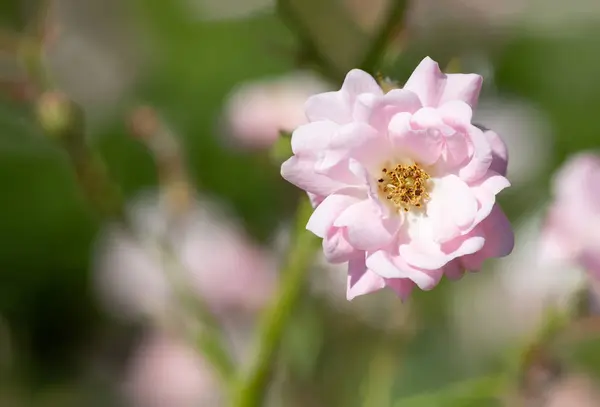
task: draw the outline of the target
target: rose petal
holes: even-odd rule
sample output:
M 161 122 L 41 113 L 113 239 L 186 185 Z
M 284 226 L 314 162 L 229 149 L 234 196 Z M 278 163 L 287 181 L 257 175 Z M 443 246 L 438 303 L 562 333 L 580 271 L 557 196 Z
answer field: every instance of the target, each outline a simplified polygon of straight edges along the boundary
M 364 257 L 359 257 L 350 261 L 349 260 L 348 269 L 347 300 L 351 300 L 358 296 L 379 290 L 385 287 L 385 283 L 384 279 L 366 268 Z
M 339 127 L 336 123 L 329 121 L 317 121 L 319 122 L 308 123 L 297 128 L 292 134 L 291 143 L 293 154 L 309 154 L 319 152 L 328 147 L 328 146 Z
M 365 200 L 349 207 L 334 221 L 334 226 L 339 227 L 346 227 L 348 241 L 356 248 L 362 250 L 372 250 L 377 249 L 391 241 L 400 225 L 400 219 L 395 217 L 383 220 L 380 209 L 372 200 Z
M 449 175 L 443 178 L 435 180 L 435 185 L 430 194 L 430 200 L 427 205 L 427 215 L 431 218 L 433 227 L 433 240 L 438 243 L 445 242 L 461 234 L 461 231 L 469 227 L 474 223 L 478 209 L 478 203 L 473 192 L 465 182 L 455 175 Z
M 436 128 L 429 131 L 416 131 L 411 128 L 410 124 L 411 116 L 407 113 L 401 113 L 394 116 L 388 126 L 390 138 L 392 143 L 399 151 L 403 151 L 421 165 L 430 165 L 436 162 L 439 158 L 441 154 L 443 145 L 443 139 L 441 134 Z
M 473 147 L 473 155 L 470 162 L 459 171 L 460 178 L 467 182 L 475 181 L 481 178 L 488 170 L 492 162 L 492 151 L 489 143 L 481 130 L 471 125 L 468 132 L 468 135 Z
M 342 188 L 349 186 L 350 184 L 333 179 L 325 175 L 319 174 L 315 172 L 315 162 L 310 159 L 304 159 L 297 156 L 293 156 L 282 164 L 281 171 L 281 176 L 289 182 L 306 191 L 317 195 L 326 196 L 331 194 Z
M 324 255 L 328 262 L 333 263 L 343 263 L 356 256 L 359 251 L 350 245 L 345 235 L 345 229 L 341 228 L 332 228 L 323 240 L 323 247 Z
M 443 104 L 449 101 L 459 100 L 464 102 L 473 108 L 476 107 L 481 88 L 482 87 L 483 77 L 476 74 L 447 74 L 445 86 L 440 99 L 439 103 Z
M 353 196 L 338 194 L 334 194 L 328 196 L 314 211 L 309 220 L 305 228 L 318 236 L 323 238 L 327 235 L 336 218 L 345 210 L 350 206 L 360 201 L 359 199 Z

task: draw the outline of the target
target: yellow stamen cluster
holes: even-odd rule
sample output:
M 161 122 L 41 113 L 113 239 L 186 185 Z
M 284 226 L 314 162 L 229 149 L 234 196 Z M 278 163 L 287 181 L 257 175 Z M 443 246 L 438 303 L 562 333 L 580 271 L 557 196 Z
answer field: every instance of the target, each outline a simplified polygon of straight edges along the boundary
M 421 208 L 426 201 L 430 198 L 427 189 L 427 183 L 430 177 L 418 164 L 406 165 L 397 164 L 394 168 L 383 168 L 381 172 L 381 177 L 378 181 L 379 189 L 383 196 L 395 206 L 398 210 L 402 209 L 406 212 L 413 208 Z

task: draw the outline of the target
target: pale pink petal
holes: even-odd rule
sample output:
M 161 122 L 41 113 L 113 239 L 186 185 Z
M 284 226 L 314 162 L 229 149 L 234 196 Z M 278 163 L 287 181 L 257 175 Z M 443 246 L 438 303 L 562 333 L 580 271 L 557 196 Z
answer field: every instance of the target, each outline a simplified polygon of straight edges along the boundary
M 512 251 L 514 246 L 514 234 L 509 222 L 499 205 L 495 205 L 489 216 L 476 228 L 470 233 L 473 235 L 481 235 L 485 238 L 485 242 L 482 248 L 478 251 L 461 259 L 465 267 L 470 270 L 480 270 L 483 261 L 489 258 L 502 257 L 509 255 Z
M 315 208 L 325 199 L 325 196 L 318 195 L 308 192 L 307 194 L 312 207 Z
M 372 200 L 366 200 L 351 206 L 342 213 L 334 222 L 334 226 L 339 227 L 346 227 L 348 241 L 356 248 L 362 250 L 372 250 L 377 249 L 390 242 L 393 238 L 400 225 L 399 218 L 382 219 L 380 208 Z
M 425 131 L 417 131 L 412 129 L 410 125 L 411 115 L 407 113 L 399 113 L 393 117 L 389 124 L 389 134 L 392 144 L 400 151 L 404 151 L 417 162 L 422 165 L 430 165 L 436 162 L 439 158 L 441 154 L 443 146 L 443 135 L 436 129 L 432 129 Z
M 394 89 L 372 103 L 371 115 L 369 119 L 369 123 L 378 130 L 384 132 L 387 130 L 388 124 L 392 117 L 397 114 L 402 112 L 413 113 L 419 110 L 422 106 L 417 96 L 412 92 L 402 89 Z
M 365 94 L 372 94 L 376 96 L 382 96 L 383 92 L 376 80 L 368 73 L 359 69 L 352 69 L 347 75 L 341 89 L 343 92 L 347 93 L 353 102 L 358 95 Z
M 354 149 L 361 150 L 368 150 L 370 146 L 379 144 L 377 139 L 381 139 L 375 129 L 366 123 L 352 123 L 339 127 L 331 139 L 327 149 L 324 152 L 323 157 L 317 162 L 317 171 L 324 171 L 336 165 L 349 156 Z
M 445 103 L 437 109 L 441 118 L 443 119 L 444 123 L 448 124 L 454 127 L 459 127 L 463 128 L 470 125 L 473 115 L 472 108 L 465 102 L 458 100 L 452 100 Z
M 479 204 L 479 208 L 475 219 L 474 226 L 476 225 L 489 215 L 496 201 L 495 196 L 504 189 L 510 186 L 510 182 L 503 176 L 491 171 L 489 171 L 483 178 L 473 185 L 472 184 L 471 188 Z
M 328 196 L 314 211 L 305 228 L 321 238 L 325 237 L 332 226 L 336 218 L 350 206 L 359 202 L 359 199 L 353 196 L 338 194 L 334 194 Z
M 397 278 L 391 279 L 385 279 L 385 283 L 387 287 L 391 288 L 400 298 L 403 301 L 407 300 L 412 292 L 415 286 L 414 282 L 409 279 Z
M 359 251 L 352 246 L 348 241 L 345 235 L 345 228 L 331 228 L 323 240 L 323 249 L 325 258 L 331 263 L 340 263 L 348 261 L 351 258 L 355 257 Z
M 410 123 L 411 127 L 416 130 L 425 130 L 432 127 L 436 128 L 440 128 L 444 127 L 444 123 L 439 113 L 438 109 L 430 107 L 425 107 L 420 109 L 412 115 Z M 451 133 L 455 132 L 451 129 L 449 129 L 450 134 Z
M 429 106 L 436 107 L 449 101 L 456 100 L 462 101 L 473 107 L 476 105 L 479 95 L 482 83 L 482 77 L 475 74 L 450 74 L 446 75 L 442 73 L 437 62 L 427 56 L 417 67 L 405 84 L 404 88 L 417 94 L 424 106 Z
M 366 263 L 368 268 L 382 277 L 389 279 L 393 279 L 397 278 L 408 279 L 414 282 L 420 288 L 426 290 L 432 289 L 440 280 L 443 274 L 441 270 L 424 270 L 413 267 L 408 264 L 399 256 L 390 255 L 389 251 L 379 250 L 367 256 Z
M 460 235 L 462 230 L 469 228 L 474 223 L 478 209 L 478 202 L 473 192 L 468 185 L 455 175 L 450 175 L 436 181 L 435 186 L 431 192 L 431 199 L 427 206 L 427 215 L 431 218 L 433 225 L 433 233 L 432 237 L 434 241 L 440 243 L 448 241 Z
M 492 162 L 489 169 L 501 175 L 506 176 L 508 164 L 508 150 L 506 145 L 502 139 L 494 131 L 488 130 L 484 131 L 484 135 L 488 141 L 491 147 L 492 151 Z
M 474 236 L 460 242 L 457 247 L 452 247 L 452 250 L 444 253 L 439 246 L 437 250 L 429 246 L 425 246 L 420 242 L 414 242 L 400 246 L 400 255 L 407 263 L 413 267 L 428 270 L 434 270 L 442 268 L 446 264 L 453 259 L 477 252 L 482 248 L 485 242 L 484 238 L 480 236 Z
M 293 154 L 306 154 L 315 153 L 327 148 L 335 132 L 338 130 L 339 126 L 335 123 L 328 121 L 319 121 L 306 124 L 299 127 L 292 133 L 291 143 Z
M 441 94 L 445 85 L 446 76 L 441 71 L 437 62 L 428 57 L 425 57 L 413 72 L 403 88 L 404 89 L 414 92 L 419 98 L 423 106 L 427 106 L 434 107 L 438 106 Z
M 476 74 L 447 74 L 446 83 L 442 94 L 439 103 L 443 104 L 449 101 L 459 100 L 466 103 L 472 107 L 476 107 L 481 88 L 482 87 L 483 77 Z
M 347 299 L 351 300 L 358 296 L 377 291 L 385 287 L 385 283 L 384 279 L 366 268 L 364 256 L 349 261 L 348 268 Z
M 468 132 L 468 135 L 473 147 L 473 155 L 470 162 L 459 171 L 460 178 L 467 182 L 475 181 L 484 176 L 489 169 L 493 159 L 491 146 L 481 130 L 471 125 Z
M 334 92 L 326 92 L 312 96 L 305 102 L 305 110 L 307 118 L 310 122 L 325 121 L 330 121 L 339 124 L 344 124 L 352 121 L 352 110 L 349 101 L 338 91 Z
M 349 186 L 348 183 L 341 182 L 325 175 L 319 174 L 314 171 L 315 163 L 309 159 L 303 159 L 297 156 L 293 156 L 282 164 L 281 171 L 282 177 L 293 184 L 306 191 L 315 194 L 325 196 L 333 193 L 342 188 Z

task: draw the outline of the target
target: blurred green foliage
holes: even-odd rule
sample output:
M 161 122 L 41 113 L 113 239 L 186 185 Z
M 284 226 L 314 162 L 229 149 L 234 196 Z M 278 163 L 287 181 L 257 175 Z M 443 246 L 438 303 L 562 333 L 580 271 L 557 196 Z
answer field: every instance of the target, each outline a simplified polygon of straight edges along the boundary
M 271 11 L 239 20 L 204 21 L 188 12 L 181 1 L 146 0 L 130 5 L 153 55 L 132 93 L 120 102 L 117 111 L 90 129 L 89 140 L 101 151 L 115 179 L 129 198 L 157 183 L 151 158 L 142 146 L 129 136 L 126 121 L 127 111 L 137 103 L 154 105 L 181 139 L 193 179 L 202 190 L 231 204 L 253 236 L 266 243 L 295 208 L 299 191 L 281 181 L 278 169 L 265 153 L 252 154 L 225 148 L 220 112 L 229 92 L 244 81 L 282 74 L 294 68 L 299 44 L 296 35 Z M 26 108 L 2 97 L 0 107 L 0 184 L 4 188 L 0 205 L 0 314 L 9 321 L 19 357 L 15 381 L 38 387 L 74 380 L 81 367 L 80 352 L 109 321 L 97 310 L 90 280 L 90 261 L 95 235 L 100 227 L 80 197 L 65 155 L 43 137 Z M 454 388 L 453 384 L 482 372 L 463 366 L 460 355 L 453 351 L 443 302 L 453 283 L 445 282 L 433 292 L 417 293 L 414 299 L 422 325 L 415 340 L 407 344 L 393 334 L 381 341 L 384 334 L 309 298 L 298 311 L 286 342 L 287 358 L 300 389 L 307 385 L 325 406 L 359 406 L 357 391 L 376 352 L 388 352 L 395 361 L 394 407 L 497 405 L 488 398 L 496 382 L 484 376 Z M 556 149 L 551 168 L 555 168 L 571 153 L 599 146 L 600 122 L 596 116 L 600 108 L 600 60 L 595 53 L 600 37 L 598 26 L 587 26 L 548 38 L 516 31 L 502 44 L 471 41 L 458 37 L 454 46 L 443 40 L 411 44 L 399 59 L 385 62 L 383 73 L 402 82 L 422 57 L 428 55 L 442 63 L 473 48 L 492 59 L 495 72 L 493 79 L 501 95 L 517 95 L 537 104 L 548 114 L 556 131 Z M 359 59 L 369 38 L 341 12 L 334 12 L 337 2 L 293 2 L 307 22 L 321 52 L 326 52 L 341 73 Z M 502 200 L 513 220 L 539 205 L 548 192 L 549 173 L 520 189 L 509 192 Z M 8 28 L 22 29 L 35 6 L 23 7 L 19 0 L 0 3 L 0 23 Z M 581 349 L 585 363 L 598 372 L 600 349 L 597 341 Z M 421 398 L 420 393 L 430 394 L 447 385 L 449 390 Z M 80 406 L 81 400 L 59 404 Z

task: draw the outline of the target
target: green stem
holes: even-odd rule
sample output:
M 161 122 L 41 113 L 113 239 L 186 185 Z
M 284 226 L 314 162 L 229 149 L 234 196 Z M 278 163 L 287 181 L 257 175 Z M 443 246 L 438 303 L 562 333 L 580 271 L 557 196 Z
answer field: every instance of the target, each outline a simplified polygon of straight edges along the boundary
M 225 341 L 222 335 L 219 322 L 215 317 L 206 303 L 192 292 L 185 279 L 186 274 L 182 264 L 174 253 L 170 242 L 163 241 L 160 246 L 165 257 L 164 263 L 169 281 L 175 292 L 181 308 L 181 312 L 186 318 L 188 313 L 192 313 L 191 317 L 195 317 L 202 321 L 202 326 L 189 330 L 184 327 L 183 331 L 189 331 L 190 339 L 201 351 L 203 356 L 210 364 L 221 380 L 224 390 L 228 390 L 235 373 L 235 366 L 231 356 L 224 346 Z
M 344 75 L 330 62 L 325 53 L 320 50 L 307 26 L 297 14 L 290 0 L 277 0 L 276 7 L 278 14 L 282 19 L 294 33 L 299 40 L 301 45 L 302 56 L 314 63 L 317 69 L 327 78 L 335 82 L 339 81 Z
M 264 315 L 263 323 L 259 332 L 257 348 L 253 355 L 254 359 L 246 376 L 242 377 L 236 392 L 233 396 L 233 407 L 260 407 L 264 401 L 268 385 L 274 368 L 276 355 L 279 349 L 282 337 L 293 310 L 300 299 L 300 295 L 305 285 L 305 280 L 310 268 L 318 241 L 315 236 L 304 229 L 308 219 L 313 210 L 307 198 L 305 198 L 298 209 L 293 241 L 282 272 L 280 291 L 270 307 Z
M 508 381 L 506 375 L 497 375 L 495 376 L 488 376 L 465 380 L 460 382 L 451 384 L 434 392 L 429 392 L 407 397 L 399 400 L 394 407 L 428 406 L 447 405 L 458 405 L 481 398 L 495 398 L 507 387 Z M 442 402 L 447 404 L 440 404 Z
M 359 67 L 364 70 L 372 73 L 379 63 L 386 50 L 387 46 L 395 33 L 401 27 L 407 6 L 407 0 L 392 0 L 387 13 L 387 17 L 384 23 L 381 25 L 365 55 Z

